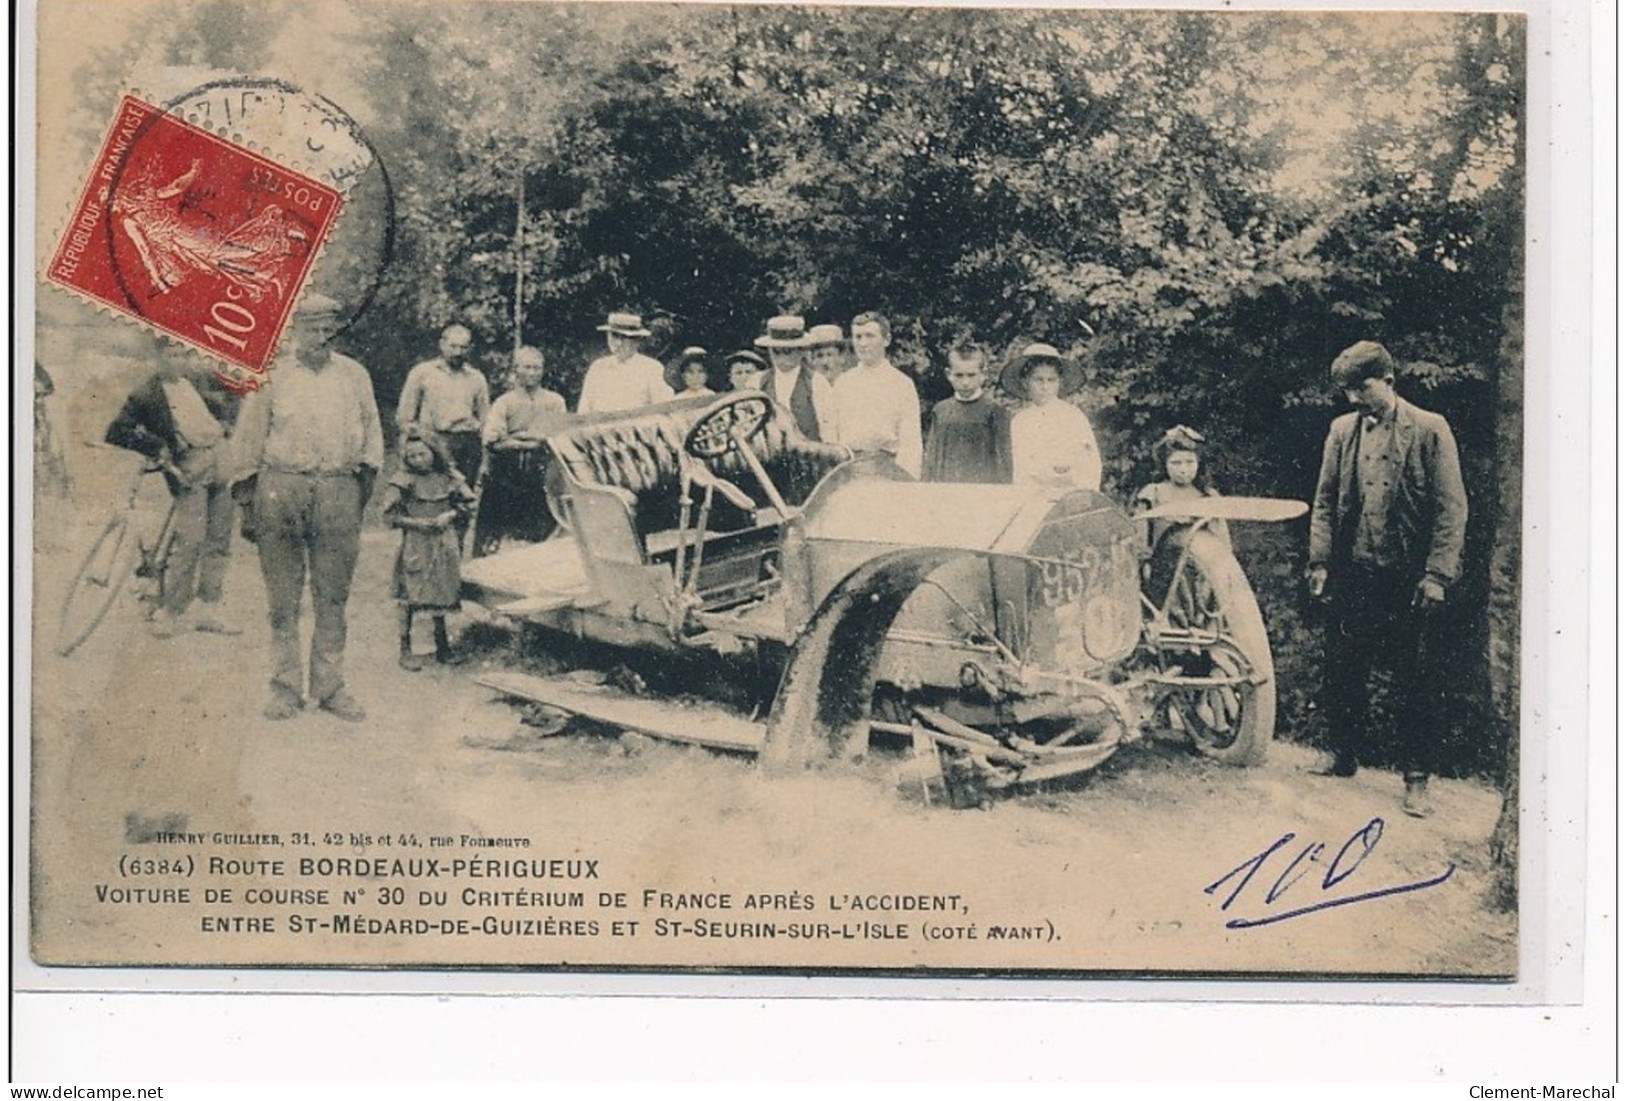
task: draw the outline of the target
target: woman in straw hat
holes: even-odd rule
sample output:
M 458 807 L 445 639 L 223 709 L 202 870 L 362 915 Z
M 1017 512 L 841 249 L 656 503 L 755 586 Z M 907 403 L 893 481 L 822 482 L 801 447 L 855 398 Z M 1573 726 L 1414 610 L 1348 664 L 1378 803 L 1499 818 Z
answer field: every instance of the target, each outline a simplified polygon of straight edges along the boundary
M 1001 385 L 1006 392 L 1028 402 L 1011 419 L 1012 470 L 1013 482 L 1099 490 L 1102 468 L 1100 455 L 1090 421 L 1079 409 L 1060 399 L 1082 386 L 1081 370 L 1050 344 L 1036 343 L 1027 345 L 1001 374 Z
M 702 346 L 690 346 L 683 349 L 679 356 L 666 367 L 665 381 L 678 397 L 687 398 L 699 396 L 712 396 L 717 392 L 711 387 L 707 362 L 709 352 Z
M 664 377 L 664 368 L 658 361 L 640 353 L 641 341 L 651 334 L 637 313 L 614 312 L 598 330 L 605 333 L 610 353 L 594 361 L 587 370 L 577 410 L 581 414 L 624 410 L 671 400 L 674 396 Z

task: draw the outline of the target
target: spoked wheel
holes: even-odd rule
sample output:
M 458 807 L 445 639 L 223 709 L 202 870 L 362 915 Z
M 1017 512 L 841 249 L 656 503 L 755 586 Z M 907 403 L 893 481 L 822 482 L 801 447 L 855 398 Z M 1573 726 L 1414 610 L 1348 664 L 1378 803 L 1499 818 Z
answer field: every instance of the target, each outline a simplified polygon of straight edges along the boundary
M 1169 713 L 1200 754 L 1236 764 L 1255 763 L 1244 748 L 1255 735 L 1248 729 L 1250 718 L 1257 710 L 1257 698 L 1260 686 L 1250 681 L 1250 665 L 1235 648 L 1225 643 L 1217 643 L 1181 666 L 1185 675 L 1213 680 L 1212 685 L 1176 690 L 1167 701 Z
M 788 517 L 792 510 L 749 443 L 764 431 L 774 415 L 774 403 L 763 393 L 746 391 L 723 396 L 702 413 L 685 438 L 684 452 L 698 463 L 690 467 L 689 474 L 702 484 L 707 484 L 719 491 L 737 507 L 748 510 L 755 506 L 750 498 L 725 478 L 720 477 L 704 464 L 735 452 L 753 475 L 768 500 L 782 517 Z
M 773 414 L 772 402 L 765 394 L 747 391 L 723 396 L 704 412 L 691 428 L 685 440 L 685 448 L 691 456 L 702 461 L 720 457 L 739 446 L 739 441 L 750 440 L 763 431 Z
M 69 655 L 88 639 L 101 623 L 136 569 L 141 557 L 137 537 L 127 514 L 121 514 L 107 524 L 87 552 L 64 598 L 60 619 L 57 650 L 63 656 Z
M 1264 622 L 1254 593 L 1226 541 L 1205 530 L 1190 534 L 1188 555 L 1173 588 L 1168 618 L 1170 628 L 1190 641 L 1164 647 L 1163 662 L 1199 684 L 1171 689 L 1166 700 L 1170 716 L 1176 719 L 1198 753 L 1230 765 L 1254 765 L 1262 761 L 1273 738 L 1277 698 L 1272 657 Z

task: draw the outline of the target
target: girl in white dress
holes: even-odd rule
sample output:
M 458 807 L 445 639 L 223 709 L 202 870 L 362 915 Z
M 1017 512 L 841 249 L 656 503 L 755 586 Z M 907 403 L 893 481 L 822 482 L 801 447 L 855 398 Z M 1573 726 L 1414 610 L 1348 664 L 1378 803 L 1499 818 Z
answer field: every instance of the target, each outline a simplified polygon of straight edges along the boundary
M 1085 413 L 1063 400 L 1063 393 L 1075 390 L 1080 381 L 1057 349 L 1045 343 L 1028 345 L 1005 372 L 1004 388 L 1027 399 L 1027 404 L 1012 416 L 1011 432 L 1013 483 L 1036 485 L 1099 490 L 1102 469 L 1101 458 L 1092 427 Z

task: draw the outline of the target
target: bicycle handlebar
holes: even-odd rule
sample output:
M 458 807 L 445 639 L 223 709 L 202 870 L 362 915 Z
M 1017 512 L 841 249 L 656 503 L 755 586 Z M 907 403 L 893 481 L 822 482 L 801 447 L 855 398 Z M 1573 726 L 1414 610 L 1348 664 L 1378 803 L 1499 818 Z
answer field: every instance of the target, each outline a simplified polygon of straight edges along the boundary
M 174 463 L 160 457 L 152 457 L 135 450 L 99 441 L 86 441 L 85 446 L 95 449 L 122 453 L 138 457 L 142 462 L 139 474 L 165 473 L 180 479 L 184 476 Z

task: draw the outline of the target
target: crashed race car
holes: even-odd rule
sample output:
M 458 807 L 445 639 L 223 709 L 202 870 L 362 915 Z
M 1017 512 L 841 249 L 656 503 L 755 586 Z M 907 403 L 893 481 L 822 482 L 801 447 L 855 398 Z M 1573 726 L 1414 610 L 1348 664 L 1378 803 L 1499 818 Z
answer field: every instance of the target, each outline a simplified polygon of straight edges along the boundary
M 755 753 L 765 766 L 782 769 L 859 758 L 876 738 L 909 747 L 940 771 L 949 794 L 1006 789 L 1088 771 L 1148 733 L 1176 734 L 1206 756 L 1239 766 L 1260 762 L 1273 735 L 1277 697 L 1270 646 L 1256 598 L 1230 547 L 1224 522 L 1291 520 L 1308 510 L 1301 501 L 1213 496 L 1132 516 L 1100 492 L 1027 486 L 918 483 L 884 457 L 853 458 L 845 448 L 801 437 L 764 394 L 744 392 L 585 418 L 549 438 L 548 506 L 565 530 L 556 538 L 465 563 L 465 593 L 498 620 L 646 653 L 750 652 L 776 674 L 777 688 L 761 722 L 721 707 L 670 707 L 580 679 L 488 670 L 477 678 L 498 692 L 657 737 Z M 1156 547 L 1147 547 L 1144 520 L 1177 520 Z

